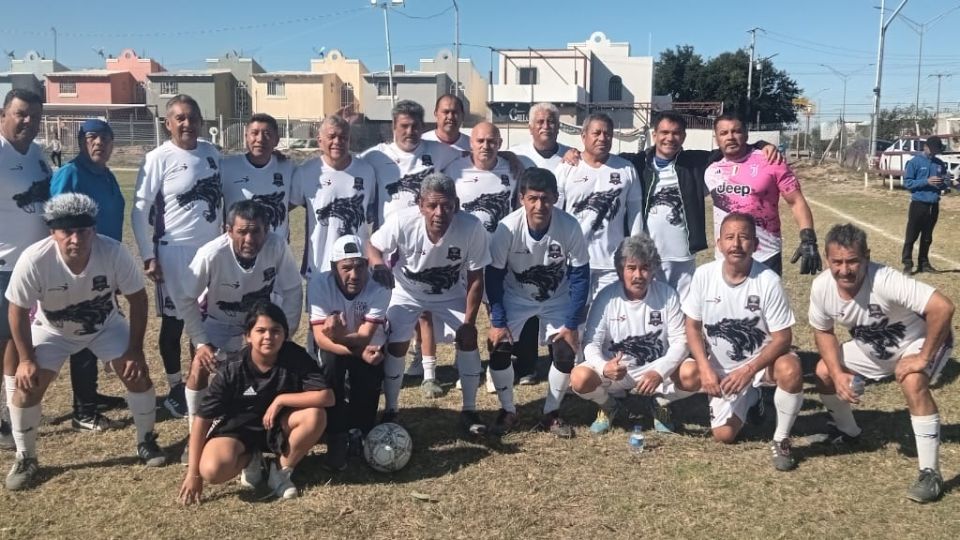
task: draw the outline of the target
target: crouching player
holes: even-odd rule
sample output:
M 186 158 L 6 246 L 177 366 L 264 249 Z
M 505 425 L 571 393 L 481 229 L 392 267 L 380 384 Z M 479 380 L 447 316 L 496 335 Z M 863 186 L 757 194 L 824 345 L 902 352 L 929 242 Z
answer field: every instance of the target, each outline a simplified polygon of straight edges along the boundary
M 774 402 L 777 414 L 777 423 L 771 447 L 773 465 L 777 470 L 786 471 L 795 467 L 789 436 L 802 404 L 802 375 L 799 358 L 789 351 L 795 318 L 778 275 L 762 263 L 754 261 L 752 257 L 758 245 L 755 222 L 752 216 L 736 212 L 725 215 L 721 223 L 717 248 L 724 258 L 698 267 L 681 306 L 686 316 L 686 335 L 691 354 L 696 361 L 702 391 L 710 396 L 709 402 L 712 432 L 715 439 L 724 443 L 732 443 L 742 427 L 750 407 L 760 404 L 760 393 L 757 387 L 775 385 Z
M 109 360 L 127 390 L 126 398 L 136 427 L 138 456 L 147 466 L 161 466 L 166 461 L 153 433 L 155 418 L 155 390 L 149 376 L 143 350 L 147 311 L 147 299 L 141 270 L 129 252 L 118 242 L 95 232 L 97 204 L 85 194 L 68 193 L 57 196 L 46 202 L 43 218 L 51 231 L 51 235 L 26 249 L 15 265 L 5 296 L 9 302 L 9 321 L 19 358 L 16 374 L 16 389 L 10 408 L 13 435 L 17 450 L 16 461 L 6 479 L 7 490 L 18 490 L 29 486 L 38 471 L 36 440 L 41 417 L 41 400 L 67 358 L 87 348 L 100 359 Z M 115 293 L 118 289 L 129 302 L 130 324 L 124 319 L 118 307 Z M 30 323 L 30 309 L 38 305 L 35 324 Z
M 677 292 L 665 282 L 653 279 L 661 264 L 654 242 L 647 234 L 641 233 L 624 239 L 615 253 L 614 262 L 619 280 L 602 288 L 591 305 L 584 338 L 584 362 L 573 370 L 571 380 L 572 389 L 582 397 L 593 401 L 599 405 L 597 417 L 590 428 L 593 433 L 600 434 L 609 431 L 619 408 L 619 402 L 609 394 L 632 390 L 644 396 L 657 396 L 659 405 L 655 423 L 659 431 L 673 431 L 668 406 L 669 402 L 688 396 L 699 387 L 696 365 L 690 361 L 684 362 L 687 351 L 683 314 Z
M 886 266 L 871 261 L 865 232 L 851 224 L 835 225 L 827 235 L 825 250 L 829 269 L 814 280 L 811 290 L 809 318 L 821 358 L 816 368 L 817 385 L 823 403 L 833 417 L 836 430 L 832 437 L 834 444 L 857 443 L 861 431 L 854 419 L 850 404 L 859 402 L 861 388 L 852 383 L 856 375 L 874 380 L 894 375 L 906 399 L 916 443 L 920 471 L 918 478 L 908 491 L 907 498 L 920 503 L 936 501 L 943 493 L 943 482 L 939 467 L 939 447 L 940 417 L 929 387 L 952 355 L 953 339 L 950 327 L 955 307 L 950 300 L 932 287 L 904 275 Z M 834 331 L 835 324 L 848 328 L 853 339 L 841 345 Z
M 241 474 L 241 485 L 253 488 L 262 481 L 264 465 L 267 470 L 267 484 L 275 496 L 285 499 L 296 498 L 298 492 L 290 477 L 294 469 L 319 440 L 326 427 L 326 408 L 334 404 L 334 393 L 327 388 L 321 369 L 305 349 L 287 340 L 289 329 L 283 309 L 267 301 L 260 301 L 248 312 L 244 325 L 245 344 L 238 359 L 222 365 L 213 378 L 190 430 L 188 469 L 178 497 L 182 504 L 200 503 L 204 483 L 221 484 Z M 278 459 L 263 464 L 262 452 L 275 453 Z

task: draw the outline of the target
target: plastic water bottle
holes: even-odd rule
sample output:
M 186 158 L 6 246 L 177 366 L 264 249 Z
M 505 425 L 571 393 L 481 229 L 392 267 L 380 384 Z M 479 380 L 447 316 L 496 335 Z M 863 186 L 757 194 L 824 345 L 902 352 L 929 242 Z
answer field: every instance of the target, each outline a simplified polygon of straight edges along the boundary
M 859 398 L 864 394 L 865 388 L 865 379 L 862 375 L 858 374 L 854 374 L 850 382 L 850 390 Z
M 633 430 L 628 440 L 629 449 L 631 453 L 638 456 L 641 455 L 644 450 L 645 444 L 645 440 L 642 428 L 640 424 L 634 426 Z

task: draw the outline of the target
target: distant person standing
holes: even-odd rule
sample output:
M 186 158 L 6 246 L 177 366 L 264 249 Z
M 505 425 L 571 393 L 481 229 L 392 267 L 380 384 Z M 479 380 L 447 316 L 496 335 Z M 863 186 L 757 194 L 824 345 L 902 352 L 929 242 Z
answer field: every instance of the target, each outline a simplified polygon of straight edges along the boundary
M 462 126 L 465 113 L 464 103 L 458 96 L 450 94 L 444 94 L 437 99 L 434 113 L 437 124 L 436 129 L 423 135 L 423 140 L 440 142 L 456 150 L 464 152 L 470 151 L 470 137 L 459 130 Z
M 62 166 L 62 145 L 56 133 L 52 134 L 52 139 L 50 143 L 50 154 L 51 160 L 58 168 Z
M 912 256 L 915 240 L 920 239 L 917 261 L 916 273 L 926 272 L 933 273 L 938 272 L 929 264 L 929 252 L 932 241 L 932 232 L 938 220 L 940 194 L 948 185 L 946 164 L 936 156 L 944 151 L 944 145 L 939 137 L 931 136 L 925 140 L 923 153 L 914 157 L 907 162 L 904 174 L 904 185 L 911 193 L 902 257 L 903 269 L 904 273 L 911 273 L 914 267 Z
M 78 131 L 78 155 L 55 173 L 51 181 L 50 195 L 55 196 L 64 193 L 81 193 L 90 197 L 98 206 L 97 232 L 117 241 L 122 241 L 123 220 L 125 201 L 116 178 L 107 165 L 113 150 L 114 133 L 108 123 L 98 119 L 89 119 L 82 123 Z M 101 411 L 123 407 L 125 403 L 123 398 L 97 394 L 98 366 L 96 356 L 88 349 L 83 349 L 70 357 L 70 375 L 74 396 L 72 425 L 74 429 L 84 431 L 103 431 L 113 427 L 109 419 L 102 415 Z

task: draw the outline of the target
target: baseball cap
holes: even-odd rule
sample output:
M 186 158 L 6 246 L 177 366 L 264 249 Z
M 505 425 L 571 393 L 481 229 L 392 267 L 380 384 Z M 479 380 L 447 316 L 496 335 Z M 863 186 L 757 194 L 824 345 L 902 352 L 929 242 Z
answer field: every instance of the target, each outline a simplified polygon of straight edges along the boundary
M 933 152 L 938 153 L 943 152 L 944 146 L 940 137 L 936 136 L 931 136 L 926 139 L 925 143 L 929 149 Z
M 330 259 L 331 262 L 335 263 L 345 259 L 356 258 L 362 258 L 366 259 L 360 238 L 355 235 L 344 235 L 337 239 L 333 246 Z

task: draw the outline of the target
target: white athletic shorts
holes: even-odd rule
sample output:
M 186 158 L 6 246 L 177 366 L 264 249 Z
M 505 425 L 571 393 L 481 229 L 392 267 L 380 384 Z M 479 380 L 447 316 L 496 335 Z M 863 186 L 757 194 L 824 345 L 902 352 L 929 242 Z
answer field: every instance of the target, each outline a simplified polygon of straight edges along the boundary
M 598 368 L 587 364 L 580 364 L 593 370 L 601 378 L 601 387 L 605 389 L 607 393 L 616 394 L 628 393 L 635 389 L 645 372 L 652 370 L 652 364 L 647 363 L 641 366 L 632 366 L 628 367 L 626 375 L 622 379 L 618 380 L 609 379 L 603 375 L 602 368 Z M 672 378 L 666 377 L 657 389 L 656 394 L 665 395 L 670 395 L 676 393 L 678 389 Z M 686 358 L 684 362 L 693 362 L 693 358 Z
M 466 297 L 452 299 L 445 301 L 431 301 L 416 300 L 409 295 L 401 287 L 395 287 L 393 291 L 386 315 L 389 326 L 387 343 L 409 342 L 414 335 L 420 314 L 429 311 L 432 315 L 436 343 L 448 343 L 453 342 L 458 328 L 462 325 L 465 319 Z
M 156 248 L 156 257 L 160 265 L 163 276 L 163 281 L 156 284 L 156 309 L 157 316 L 169 316 L 180 318 L 173 298 L 181 295 L 182 287 L 191 262 L 198 249 L 198 246 L 187 246 L 164 244 L 158 244 Z
M 209 317 L 203 321 L 204 328 L 211 345 L 230 354 L 240 351 L 244 344 L 243 328 L 238 326 L 223 323 Z
M 68 357 L 84 349 L 88 349 L 99 359 L 102 364 L 106 364 L 122 356 L 129 346 L 129 326 L 126 320 L 118 315 L 113 315 L 97 333 L 86 336 L 64 336 L 56 334 L 39 324 L 33 324 L 30 329 L 35 352 L 37 365 L 41 369 L 58 372 Z
M 841 362 L 848 370 L 873 380 L 878 380 L 894 374 L 899 357 L 895 357 L 885 360 L 874 359 L 866 354 L 854 341 L 850 340 L 844 343 L 842 347 Z M 935 354 L 925 371 L 931 380 L 935 380 L 952 355 L 953 345 L 953 336 L 950 336 Z M 912 354 L 920 351 L 926 339 L 922 338 L 909 344 L 904 351 L 904 354 Z
M 525 324 L 532 317 L 539 317 L 538 345 L 545 345 L 549 343 L 549 339 L 560 331 L 564 327 L 569 303 L 567 298 L 559 299 L 552 298 L 542 303 L 536 304 L 529 302 L 512 302 L 509 297 L 505 295 L 503 303 L 506 312 L 507 326 L 514 341 L 518 340 Z
M 696 263 L 695 259 L 684 261 L 661 261 L 661 271 L 657 272 L 656 279 L 666 283 L 676 290 L 681 300 L 687 291 L 692 280 L 693 275 L 696 269 Z
M 591 283 L 590 284 L 590 291 L 588 304 L 591 303 L 596 296 L 605 286 L 618 280 L 618 276 L 616 270 L 612 269 L 591 269 L 590 274 Z
M 758 388 L 764 386 L 775 386 L 775 382 L 768 374 L 772 367 L 767 368 L 755 374 L 752 385 L 748 385 L 739 393 L 735 395 L 716 397 L 710 397 L 708 402 L 712 429 L 724 426 L 729 420 L 734 415 L 744 423 L 748 410 L 760 397 Z M 735 370 L 723 370 L 724 376 Z M 714 364 L 714 369 L 718 369 Z

